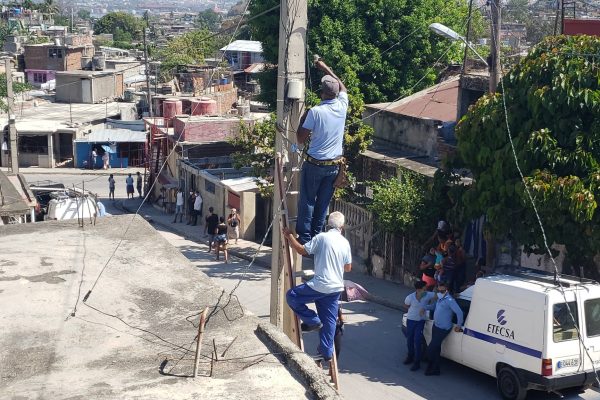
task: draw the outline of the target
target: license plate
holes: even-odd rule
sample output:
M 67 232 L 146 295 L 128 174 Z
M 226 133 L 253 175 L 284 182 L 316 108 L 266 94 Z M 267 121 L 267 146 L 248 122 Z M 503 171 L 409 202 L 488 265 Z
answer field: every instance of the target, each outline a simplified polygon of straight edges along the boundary
M 572 359 L 567 359 L 558 361 L 557 365 L 557 369 L 572 367 L 576 367 L 580 365 L 579 364 L 580 360 L 577 358 L 570 358 Z

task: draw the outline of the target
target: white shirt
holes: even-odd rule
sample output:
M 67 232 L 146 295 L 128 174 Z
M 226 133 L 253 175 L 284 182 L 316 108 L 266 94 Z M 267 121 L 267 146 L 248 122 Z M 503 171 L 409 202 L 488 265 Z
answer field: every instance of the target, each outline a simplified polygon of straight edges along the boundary
M 344 265 L 351 264 L 352 260 L 350 244 L 338 229 L 331 229 L 328 231 L 317 235 L 310 241 L 304 244 L 304 248 L 308 254 L 314 254 L 315 275 L 313 279 L 307 282 L 307 285 L 318 292 L 328 294 L 340 292 L 344 290 L 344 283 L 343 279 L 344 269 Z
M 184 204 L 184 200 L 183 193 L 181 192 L 177 192 L 176 197 L 176 205 L 179 206 L 183 206 Z
M 202 203 L 202 199 L 200 195 L 198 194 L 195 199 L 194 206 L 194 210 L 199 211 L 201 207 Z

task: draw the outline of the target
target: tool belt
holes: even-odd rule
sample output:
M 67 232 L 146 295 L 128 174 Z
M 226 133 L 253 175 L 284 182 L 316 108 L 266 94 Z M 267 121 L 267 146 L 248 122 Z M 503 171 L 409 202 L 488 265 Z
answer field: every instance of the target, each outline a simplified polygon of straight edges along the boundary
M 344 157 L 341 156 L 331 160 L 319 160 L 314 158 L 309 155 L 306 155 L 306 161 L 307 161 L 312 164 L 319 166 L 331 166 L 343 164 L 345 161 Z

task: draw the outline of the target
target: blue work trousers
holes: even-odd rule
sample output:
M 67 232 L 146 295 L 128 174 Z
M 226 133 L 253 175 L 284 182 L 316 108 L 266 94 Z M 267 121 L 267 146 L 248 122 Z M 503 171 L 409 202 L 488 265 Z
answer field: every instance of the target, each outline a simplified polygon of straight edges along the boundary
M 408 358 L 412 358 L 415 364 L 419 364 L 421 360 L 421 352 L 422 338 L 425 322 L 425 320 L 419 320 L 419 321 L 407 319 L 407 331 L 406 335 L 408 354 Z
M 427 370 L 437 372 L 439 372 L 439 368 L 441 356 L 441 348 L 443 340 L 447 337 L 451 330 L 451 329 L 446 330 L 436 327 L 434 323 L 432 330 L 432 338 L 429 344 L 428 349 L 429 364 Z
M 339 300 L 340 293 L 325 294 L 314 290 L 306 284 L 301 284 L 289 290 L 286 295 L 287 302 L 289 306 L 299 317 L 302 321 L 308 325 L 313 325 L 324 324 L 320 330 L 320 338 L 319 351 L 324 357 L 328 358 L 332 357 L 334 339 L 338 314 Z M 308 303 L 315 303 L 317 312 L 310 309 L 305 305 Z
M 338 166 L 319 166 L 306 161 L 303 165 L 301 173 L 301 180 L 300 193 L 298 205 L 298 213 L 296 225 L 296 231 L 300 243 L 303 244 L 309 241 L 322 231 L 328 207 L 334 192 L 333 184 L 338 173 Z

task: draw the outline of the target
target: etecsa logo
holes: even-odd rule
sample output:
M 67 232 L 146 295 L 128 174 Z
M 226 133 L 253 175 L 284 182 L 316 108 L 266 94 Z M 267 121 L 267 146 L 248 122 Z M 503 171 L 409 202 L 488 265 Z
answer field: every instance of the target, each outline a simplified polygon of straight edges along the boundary
M 504 326 L 507 322 L 504 315 L 505 311 L 505 310 L 502 309 L 498 311 L 497 315 L 497 319 L 498 323 L 502 326 Z

